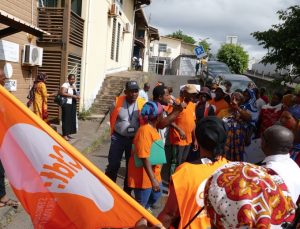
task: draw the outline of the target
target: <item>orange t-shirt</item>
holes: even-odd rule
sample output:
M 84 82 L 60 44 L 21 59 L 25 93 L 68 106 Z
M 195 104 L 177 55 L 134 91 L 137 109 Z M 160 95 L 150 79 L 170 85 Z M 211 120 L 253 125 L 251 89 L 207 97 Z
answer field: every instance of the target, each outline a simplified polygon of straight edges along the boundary
M 192 218 L 204 205 L 204 190 L 206 182 L 211 175 L 220 167 L 230 162 L 223 158 L 215 162 L 206 164 L 198 164 L 184 163 L 179 166 L 176 171 L 172 176 L 172 180 L 176 194 L 180 215 L 181 219 L 179 225 L 179 229 L 184 227 Z M 199 229 L 197 228 L 209 229 L 211 228 L 209 216 L 208 218 L 207 213 L 204 209 L 193 222 L 189 225 L 188 229 Z
M 210 103 L 213 107 L 214 105 L 216 109 L 216 114 L 217 116 L 220 111 L 229 107 L 229 104 L 223 99 L 222 99 L 218 101 L 215 101 L 214 99 L 210 101 Z
M 160 139 L 160 136 L 157 129 L 153 128 L 149 123 L 140 127 L 136 133 L 133 142 L 135 148 L 135 152 L 138 158 L 150 158 L 150 151 L 152 144 L 156 141 Z M 135 166 L 134 157 L 134 152 L 131 152 L 131 156 L 129 160 L 128 171 L 128 186 L 132 188 L 139 188 L 146 189 L 153 187 L 144 167 L 139 167 L 139 168 Z M 152 168 L 155 178 L 159 182 L 161 182 L 161 165 L 153 165 Z
M 179 135 L 178 131 L 171 127 L 169 135 L 170 135 L 170 143 L 174 145 L 178 145 L 183 146 L 190 145 L 192 142 L 192 133 L 195 128 L 195 122 L 196 118 L 195 113 L 195 104 L 191 102 L 189 102 L 187 106 L 177 117 L 174 121 L 174 122 L 179 128 L 183 130 L 186 135 L 186 139 L 182 140 Z

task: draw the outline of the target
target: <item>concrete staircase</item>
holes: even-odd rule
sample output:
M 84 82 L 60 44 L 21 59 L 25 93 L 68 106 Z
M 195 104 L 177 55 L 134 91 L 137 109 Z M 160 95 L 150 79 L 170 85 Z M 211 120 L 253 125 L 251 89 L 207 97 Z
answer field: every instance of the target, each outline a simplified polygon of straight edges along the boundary
M 107 76 L 104 81 L 101 88 L 98 93 L 90 109 L 91 113 L 91 114 L 88 118 L 88 119 L 99 120 L 104 120 L 105 117 L 116 98 L 118 96 L 122 93 L 125 87 L 126 82 L 130 80 L 136 80 L 140 86 L 141 87 L 145 81 L 148 75 L 142 72 L 134 71 L 129 71 L 127 72 L 123 72 L 117 73 L 110 75 Z

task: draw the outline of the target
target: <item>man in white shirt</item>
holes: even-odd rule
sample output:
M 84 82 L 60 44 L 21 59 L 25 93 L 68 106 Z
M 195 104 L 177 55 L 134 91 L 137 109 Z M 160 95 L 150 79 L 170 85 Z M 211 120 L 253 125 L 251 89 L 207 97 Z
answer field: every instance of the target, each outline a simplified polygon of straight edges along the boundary
M 143 98 L 147 103 L 149 99 L 148 96 L 148 92 L 150 88 L 150 87 L 149 83 L 145 83 L 143 89 L 142 88 L 139 92 L 139 97 Z
M 262 163 L 263 167 L 269 168 L 276 172 L 278 175 L 282 177 L 292 197 L 294 203 L 296 203 L 299 197 L 300 193 L 300 181 L 299 177 L 300 173 L 300 169 L 296 163 L 290 158 L 289 151 L 292 147 L 294 139 L 293 133 L 288 129 L 279 125 L 275 125 L 268 128 L 262 135 L 262 149 L 266 156 L 266 157 Z

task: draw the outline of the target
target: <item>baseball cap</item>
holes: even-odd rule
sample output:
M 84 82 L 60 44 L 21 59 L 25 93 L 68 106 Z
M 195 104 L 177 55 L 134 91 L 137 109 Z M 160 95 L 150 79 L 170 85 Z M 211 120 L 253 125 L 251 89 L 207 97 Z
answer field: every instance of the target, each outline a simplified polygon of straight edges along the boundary
M 196 85 L 191 84 L 187 84 L 186 86 L 185 84 L 184 91 L 185 91 L 190 94 L 197 94 L 198 92 L 195 86 Z
M 200 94 L 204 94 L 207 95 L 211 100 L 211 92 L 209 88 L 207 87 L 202 87 L 199 93 Z
M 125 90 L 126 89 L 127 90 L 139 90 L 139 87 L 137 81 L 130 81 L 126 82 Z

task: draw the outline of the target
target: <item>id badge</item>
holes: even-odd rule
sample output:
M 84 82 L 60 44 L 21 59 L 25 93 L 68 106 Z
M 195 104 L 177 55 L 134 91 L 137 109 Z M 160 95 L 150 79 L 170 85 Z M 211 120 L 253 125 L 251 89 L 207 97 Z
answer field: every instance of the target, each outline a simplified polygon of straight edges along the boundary
M 135 133 L 135 128 L 133 127 L 128 127 L 127 129 L 127 133 L 132 134 L 130 133 Z

